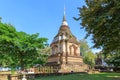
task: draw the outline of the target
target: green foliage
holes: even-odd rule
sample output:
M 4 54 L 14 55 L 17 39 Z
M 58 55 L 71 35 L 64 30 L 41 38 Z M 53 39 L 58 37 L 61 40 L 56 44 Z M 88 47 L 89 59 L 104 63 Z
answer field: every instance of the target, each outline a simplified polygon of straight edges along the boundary
M 14 54 L 14 49 L 13 51 L 14 45 L 14 41 L 13 43 L 14 39 L 15 34 L 16 36 L 16 31 L 14 27 L 12 25 L 8 24 L 4 24 L 0 22 L 0 62 L 3 67 L 8 66 L 6 65 L 10 65 L 14 62 L 10 56 L 13 56 Z
M 104 55 L 105 60 L 110 66 L 113 65 L 117 68 L 118 67 L 120 67 L 120 52 L 116 54 L 112 53 Z
M 89 68 L 92 69 L 94 67 L 95 63 L 95 58 L 96 58 L 95 54 L 91 53 L 93 52 L 88 52 L 87 54 L 83 59 L 84 62 L 89 65 Z
M 41 54 L 39 51 L 39 49 L 44 49 L 46 47 L 47 39 L 45 38 L 39 38 L 39 34 L 37 33 L 38 34 L 33 34 L 31 35 L 24 32 L 20 32 L 16 31 L 16 30 L 13 26 L 9 24 L 5 24 L 1 22 L 0 23 L 0 62 L 2 66 L 3 67 L 7 67 L 5 66 L 9 67 L 14 68 L 18 66 L 22 68 L 22 69 L 33 66 L 33 65 L 38 64 L 42 64 L 41 62 L 44 60 L 40 59 L 41 55 L 42 57 L 46 57 L 47 56 L 42 56 L 45 54 Z
M 87 53 L 91 51 L 91 49 L 90 49 L 88 44 L 86 40 L 85 39 L 81 39 L 83 40 L 80 40 L 80 52 L 83 57 L 87 55 Z
M 80 20 L 81 18 L 82 22 L 81 21 L 82 28 L 83 28 L 87 31 L 87 35 L 86 36 L 92 35 L 93 37 L 92 39 L 94 43 L 94 47 L 99 48 L 103 47 L 102 48 L 105 53 L 113 52 L 117 52 L 116 51 L 120 50 L 120 13 L 119 15 L 120 7 L 120 0 L 85 0 L 86 4 L 86 5 L 81 8 L 79 8 L 80 15 L 78 16 L 81 16 L 77 19 L 75 20 Z
M 80 51 L 82 54 L 84 63 L 88 64 L 90 68 L 93 68 L 95 64 L 95 58 L 96 58 L 95 54 L 92 53 L 91 49 L 90 49 L 88 44 L 86 40 L 85 39 L 81 39 L 83 40 L 80 40 Z
M 48 57 L 50 54 L 50 47 L 46 46 L 48 47 L 46 47 L 42 49 L 37 50 L 41 53 L 40 55 L 42 56 L 39 57 L 41 61 L 42 64 L 43 62 L 42 66 L 43 65 L 47 62 Z

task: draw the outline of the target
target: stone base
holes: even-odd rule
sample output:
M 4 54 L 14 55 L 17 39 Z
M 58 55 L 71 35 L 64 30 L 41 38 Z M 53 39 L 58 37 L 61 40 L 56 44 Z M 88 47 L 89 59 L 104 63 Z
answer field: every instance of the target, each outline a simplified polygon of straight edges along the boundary
M 49 66 L 53 67 L 54 72 L 53 70 L 53 72 L 63 73 L 76 72 L 87 72 L 88 68 L 88 66 L 86 64 L 82 63 L 78 65 L 79 64 L 64 64 L 66 63 L 61 64 L 53 63 L 55 64 L 51 63 L 47 63 L 46 67 L 47 66 Z
M 46 66 L 52 66 L 55 71 L 52 72 L 57 72 L 61 73 L 64 72 L 62 73 L 66 72 L 64 73 L 71 72 L 86 72 L 88 70 L 88 66 L 84 63 L 83 64 L 83 60 L 81 56 L 77 57 L 79 56 L 67 56 L 67 57 L 64 55 L 61 56 L 57 54 L 55 55 L 50 56 L 47 63 L 46 62 Z
M 82 65 L 71 65 L 67 64 L 63 64 L 62 63 L 61 68 L 58 72 L 86 72 L 87 68 L 88 69 L 87 65 L 85 65 L 85 64 L 81 66 Z

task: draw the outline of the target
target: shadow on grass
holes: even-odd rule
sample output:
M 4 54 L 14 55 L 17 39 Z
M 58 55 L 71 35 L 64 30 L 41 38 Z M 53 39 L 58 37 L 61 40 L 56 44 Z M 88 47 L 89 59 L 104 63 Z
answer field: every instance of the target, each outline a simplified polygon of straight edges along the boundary
M 120 73 L 101 73 L 99 74 L 72 74 L 68 75 L 54 76 L 45 76 L 34 79 L 37 80 L 120 80 Z

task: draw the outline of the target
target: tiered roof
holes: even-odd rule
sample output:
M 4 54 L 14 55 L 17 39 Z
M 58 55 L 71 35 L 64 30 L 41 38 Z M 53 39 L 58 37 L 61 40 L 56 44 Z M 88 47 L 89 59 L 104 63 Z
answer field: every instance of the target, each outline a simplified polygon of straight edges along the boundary
M 54 38 L 52 43 L 54 43 L 58 41 L 65 40 L 67 40 L 72 43 L 79 44 L 76 38 L 71 32 L 66 19 L 65 10 L 64 12 L 64 16 L 63 17 L 62 24 L 59 29 L 58 33 Z

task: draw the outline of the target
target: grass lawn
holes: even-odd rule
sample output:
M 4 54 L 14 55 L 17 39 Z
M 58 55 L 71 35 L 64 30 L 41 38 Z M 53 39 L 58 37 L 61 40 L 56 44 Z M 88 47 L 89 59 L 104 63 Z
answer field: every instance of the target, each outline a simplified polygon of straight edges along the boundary
M 120 73 L 100 73 L 98 74 L 71 74 L 67 75 L 55 76 L 45 76 L 34 79 L 37 80 L 120 80 Z

